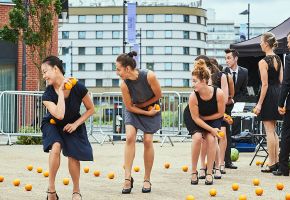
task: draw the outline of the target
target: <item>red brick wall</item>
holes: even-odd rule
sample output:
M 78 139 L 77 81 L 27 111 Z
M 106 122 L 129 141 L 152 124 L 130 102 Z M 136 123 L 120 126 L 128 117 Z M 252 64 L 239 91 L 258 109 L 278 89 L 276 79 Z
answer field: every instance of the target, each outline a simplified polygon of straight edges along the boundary
M 27 54 L 26 65 L 27 65 L 26 72 L 26 90 L 29 91 L 34 91 L 39 89 L 39 80 L 38 71 L 32 62 L 28 55 Z M 22 43 L 20 40 L 18 43 L 18 54 L 17 75 L 17 87 L 16 85 L 17 90 L 22 90 Z M 9 19 L 9 15 L 8 14 L 10 10 L 13 6 L 9 5 L 0 4 L 0 27 L 8 23 Z M 53 47 L 52 54 L 57 56 L 58 54 L 58 20 L 57 17 L 54 21 L 54 25 L 53 40 Z M 27 48 L 26 52 L 29 53 L 29 48 Z

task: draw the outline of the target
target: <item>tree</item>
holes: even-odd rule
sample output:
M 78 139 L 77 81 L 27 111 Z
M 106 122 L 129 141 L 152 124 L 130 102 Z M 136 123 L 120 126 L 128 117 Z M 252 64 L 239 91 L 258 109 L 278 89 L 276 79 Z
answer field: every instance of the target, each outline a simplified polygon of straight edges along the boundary
M 41 68 L 41 61 L 46 57 L 52 53 L 52 46 L 53 42 L 52 39 L 54 28 L 54 21 L 58 16 L 61 12 L 61 0 L 13 0 L 14 6 L 9 13 L 9 23 L 5 25 L 0 30 L 0 39 L 16 43 L 23 40 L 28 48 L 28 56 L 38 70 L 39 76 L 39 88 L 41 89 L 45 88 L 44 81 L 42 81 Z

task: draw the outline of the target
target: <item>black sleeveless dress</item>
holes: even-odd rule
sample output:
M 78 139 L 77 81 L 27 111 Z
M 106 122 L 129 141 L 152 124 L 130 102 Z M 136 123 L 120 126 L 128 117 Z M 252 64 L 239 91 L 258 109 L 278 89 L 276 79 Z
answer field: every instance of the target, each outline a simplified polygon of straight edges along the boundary
M 194 91 L 196 95 L 198 101 L 198 105 L 199 113 L 202 116 L 208 116 L 214 114 L 218 112 L 218 106 L 216 94 L 217 89 L 215 86 L 212 98 L 209 100 L 203 100 L 200 96 L 198 92 Z M 192 135 L 196 133 L 196 132 L 207 133 L 208 131 L 197 125 L 192 118 L 190 112 L 189 105 L 187 105 L 184 111 L 184 120 L 186 127 L 189 132 L 189 135 Z M 205 123 L 214 128 L 221 128 L 221 123 L 223 119 L 224 118 L 218 118 L 220 119 L 204 121 L 206 122 Z
M 268 87 L 267 92 L 265 98 L 261 107 L 261 111 L 259 116 L 260 120 L 264 121 L 269 120 L 281 120 L 282 116 L 278 113 L 278 100 L 281 87 L 281 85 L 279 79 L 280 71 L 282 66 L 281 61 L 279 56 L 275 55 L 269 55 L 262 59 L 264 59 L 268 65 Z M 277 70 L 275 69 L 274 64 L 274 58 L 277 60 L 278 66 Z

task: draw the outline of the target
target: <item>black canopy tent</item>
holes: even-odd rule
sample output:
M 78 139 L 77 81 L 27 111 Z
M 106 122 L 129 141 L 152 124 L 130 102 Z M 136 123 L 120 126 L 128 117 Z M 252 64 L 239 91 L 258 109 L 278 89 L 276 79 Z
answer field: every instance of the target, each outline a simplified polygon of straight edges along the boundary
M 258 70 L 258 62 L 265 56 L 264 51 L 263 53 L 260 46 L 261 36 L 261 35 L 256 37 L 249 40 L 233 44 L 230 45 L 230 48 L 236 49 L 239 53 L 238 65 L 242 66 L 248 69 L 249 75 L 249 79 L 248 86 L 253 86 L 253 88 L 255 92 L 256 95 L 259 88 L 260 82 L 260 80 Z M 290 31 L 290 16 L 289 18 L 279 25 L 268 31 L 274 33 L 278 42 L 278 47 L 275 51 L 275 53 L 279 55 L 284 64 L 284 58 L 289 51 L 287 47 L 287 35 Z

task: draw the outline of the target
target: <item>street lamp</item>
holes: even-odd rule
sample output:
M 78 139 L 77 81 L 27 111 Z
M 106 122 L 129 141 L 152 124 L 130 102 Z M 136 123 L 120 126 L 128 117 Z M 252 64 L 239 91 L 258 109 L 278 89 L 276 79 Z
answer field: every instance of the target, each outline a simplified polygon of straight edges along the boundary
M 123 53 L 125 53 L 126 42 L 125 39 L 126 41 L 125 32 L 125 14 L 127 1 L 125 0 L 123 0 Z
M 140 27 L 139 33 L 136 34 L 136 37 L 139 37 L 139 50 L 140 48 L 139 53 L 140 57 L 139 55 L 139 61 L 140 69 L 142 69 L 142 33 L 141 35 L 142 30 Z
M 250 38 L 250 4 L 248 4 L 248 9 L 243 11 L 243 12 L 240 13 L 240 15 L 248 15 L 248 21 L 247 25 L 248 29 L 248 41 Z

